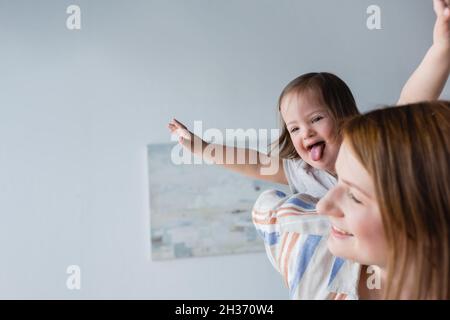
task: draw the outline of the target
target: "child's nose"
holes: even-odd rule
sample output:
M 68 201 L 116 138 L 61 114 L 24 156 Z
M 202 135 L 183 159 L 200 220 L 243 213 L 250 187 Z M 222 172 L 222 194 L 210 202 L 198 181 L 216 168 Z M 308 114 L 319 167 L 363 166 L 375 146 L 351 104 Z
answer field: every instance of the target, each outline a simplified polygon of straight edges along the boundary
M 315 134 L 314 130 L 313 130 L 310 128 L 305 128 L 304 133 L 303 139 L 305 140 L 314 136 Z

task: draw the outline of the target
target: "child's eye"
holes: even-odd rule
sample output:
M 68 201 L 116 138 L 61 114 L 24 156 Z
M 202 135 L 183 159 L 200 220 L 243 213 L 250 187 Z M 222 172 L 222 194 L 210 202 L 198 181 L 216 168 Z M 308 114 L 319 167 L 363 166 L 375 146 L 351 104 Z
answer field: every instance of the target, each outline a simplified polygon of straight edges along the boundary
M 291 127 L 290 133 L 292 133 L 298 130 L 298 128 L 296 127 L 292 128 Z
M 313 118 L 311 122 L 314 123 L 321 120 L 322 118 L 323 120 L 323 116 L 318 116 L 314 118 Z
M 348 197 L 354 201 L 355 203 L 359 204 L 363 203 L 357 199 L 349 189 L 347 192 Z

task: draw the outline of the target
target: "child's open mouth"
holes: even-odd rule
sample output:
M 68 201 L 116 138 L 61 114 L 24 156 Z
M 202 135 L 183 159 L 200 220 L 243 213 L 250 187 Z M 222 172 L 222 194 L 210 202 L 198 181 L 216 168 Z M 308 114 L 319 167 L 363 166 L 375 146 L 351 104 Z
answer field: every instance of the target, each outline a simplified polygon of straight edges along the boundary
M 320 141 L 308 146 L 308 151 L 310 152 L 311 158 L 314 161 L 318 161 L 322 158 L 324 149 L 325 149 L 325 145 L 326 145 L 324 141 Z

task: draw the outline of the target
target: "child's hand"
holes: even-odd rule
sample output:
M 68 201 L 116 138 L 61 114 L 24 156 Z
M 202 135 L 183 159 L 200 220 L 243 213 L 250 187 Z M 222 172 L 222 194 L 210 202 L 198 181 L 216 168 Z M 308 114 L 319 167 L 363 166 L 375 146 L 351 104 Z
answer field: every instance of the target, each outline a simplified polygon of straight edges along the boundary
M 434 29 L 434 33 L 433 38 L 434 45 L 444 46 L 450 49 L 450 0 L 433 0 L 434 8 L 437 17 Z
M 428 100 L 434 100 L 438 99 L 442 92 L 450 73 L 450 0 L 433 0 L 434 10 L 436 14 L 436 22 L 434 27 L 433 40 L 433 44 L 425 56 L 420 64 L 403 87 L 398 104 L 405 104 Z
M 197 154 L 201 154 L 203 150 L 207 143 L 199 137 L 195 135 L 186 128 L 187 127 L 175 119 L 174 119 L 167 125 L 172 134 L 178 134 L 179 137 L 178 140 L 181 145 L 192 153 Z

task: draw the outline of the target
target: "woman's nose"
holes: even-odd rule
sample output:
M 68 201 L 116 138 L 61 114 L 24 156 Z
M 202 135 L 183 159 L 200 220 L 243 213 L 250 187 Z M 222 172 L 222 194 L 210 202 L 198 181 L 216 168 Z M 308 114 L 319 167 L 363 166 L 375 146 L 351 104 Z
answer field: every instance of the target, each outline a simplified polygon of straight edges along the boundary
M 338 197 L 339 193 L 335 186 L 333 189 L 329 190 L 327 194 L 318 202 L 316 206 L 316 210 L 318 214 L 332 216 L 336 217 L 340 217 L 345 216 L 340 208 L 339 204 L 340 198 Z

